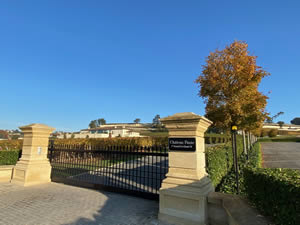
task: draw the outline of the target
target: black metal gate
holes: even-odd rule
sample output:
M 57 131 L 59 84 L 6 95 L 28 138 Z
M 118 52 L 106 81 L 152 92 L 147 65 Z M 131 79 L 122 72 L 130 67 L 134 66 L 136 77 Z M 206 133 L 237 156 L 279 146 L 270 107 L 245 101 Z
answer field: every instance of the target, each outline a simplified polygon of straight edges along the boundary
M 157 199 L 160 186 L 168 170 L 168 151 L 166 146 L 138 147 L 139 146 L 131 147 L 124 146 L 102 147 L 61 145 L 59 146 L 49 146 L 49 157 L 52 167 L 51 179 L 55 182 L 60 182 L 73 185 L 106 190 L 111 191 L 123 192 L 143 197 Z

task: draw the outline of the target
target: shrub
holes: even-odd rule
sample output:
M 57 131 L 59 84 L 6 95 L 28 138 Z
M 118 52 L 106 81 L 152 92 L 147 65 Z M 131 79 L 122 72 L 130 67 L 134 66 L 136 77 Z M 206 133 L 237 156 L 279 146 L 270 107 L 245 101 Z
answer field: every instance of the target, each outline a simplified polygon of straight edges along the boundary
M 211 147 L 206 149 L 206 165 L 207 171 L 214 186 L 218 188 L 218 187 L 225 177 L 232 171 L 233 163 L 231 142 L 226 143 L 228 144 Z M 238 156 L 240 156 L 243 150 L 242 143 L 242 138 L 238 136 L 237 140 Z
M 278 133 L 278 130 L 276 129 L 272 129 L 268 132 L 268 136 L 271 137 L 276 137 Z
M 97 138 L 75 139 L 55 139 L 54 142 L 54 146 L 67 145 L 75 145 L 80 146 L 84 149 L 84 146 L 91 146 L 95 147 L 97 146 L 101 147 L 114 146 L 144 146 L 163 145 L 167 145 L 168 143 L 168 137 L 147 137 L 127 138 L 117 137 L 115 138 Z
M 0 143 L 0 151 L 3 150 L 20 150 L 22 149 L 22 145 L 23 141 L 21 140 L 1 140 Z
M 19 158 L 20 154 L 21 151 L 19 150 L 1 150 L 0 153 L 0 165 L 15 165 Z
M 264 137 L 268 136 L 268 131 L 264 129 L 262 129 L 260 135 L 260 137 Z
M 247 194 L 249 200 L 264 214 L 272 217 L 275 223 L 281 225 L 296 225 L 300 224 L 300 172 L 296 170 L 288 169 L 245 168 L 244 174 L 245 184 L 245 190 Z

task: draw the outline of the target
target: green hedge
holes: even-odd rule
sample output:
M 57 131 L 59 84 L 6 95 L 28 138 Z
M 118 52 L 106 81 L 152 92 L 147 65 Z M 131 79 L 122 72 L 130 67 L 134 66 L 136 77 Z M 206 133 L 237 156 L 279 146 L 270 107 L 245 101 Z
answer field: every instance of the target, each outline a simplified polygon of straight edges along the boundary
M 23 140 L 0 140 L 0 151 L 3 150 L 18 150 L 22 149 L 22 146 Z
M 245 188 L 248 198 L 263 214 L 272 217 L 275 223 L 281 225 L 300 225 L 300 172 L 296 170 L 288 169 L 274 169 L 252 168 L 245 168 L 244 172 Z
M 19 158 L 21 150 L 1 150 L 0 153 L 0 165 L 15 165 L 17 162 Z
M 232 171 L 233 165 L 233 160 L 231 142 L 229 142 L 228 144 L 211 147 L 206 149 L 206 165 L 207 171 L 214 186 L 218 189 L 218 187 L 223 181 L 226 176 Z M 238 158 L 241 154 L 243 149 L 242 137 L 238 136 L 237 140 L 238 156 Z
M 222 134 L 205 134 L 205 144 L 211 144 L 226 143 L 230 141 L 231 139 L 232 138 L 228 135 Z
M 247 197 L 258 210 L 263 214 L 270 217 L 278 225 L 300 225 L 300 171 L 289 169 L 279 169 L 261 168 L 262 157 L 261 152 L 260 143 L 255 143 L 249 153 L 249 158 L 248 162 L 243 154 L 240 155 L 239 160 L 239 179 L 240 195 Z M 236 194 L 236 184 L 234 171 L 233 169 L 226 174 L 218 188 L 220 192 Z

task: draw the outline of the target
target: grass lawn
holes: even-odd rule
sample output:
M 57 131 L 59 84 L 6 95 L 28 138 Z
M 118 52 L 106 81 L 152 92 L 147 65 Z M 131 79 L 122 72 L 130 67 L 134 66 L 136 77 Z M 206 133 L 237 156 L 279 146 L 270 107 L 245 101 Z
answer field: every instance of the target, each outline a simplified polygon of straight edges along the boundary
M 300 137 L 294 136 L 276 136 L 278 137 L 269 138 L 269 137 L 261 138 L 260 137 L 259 142 L 300 142 Z

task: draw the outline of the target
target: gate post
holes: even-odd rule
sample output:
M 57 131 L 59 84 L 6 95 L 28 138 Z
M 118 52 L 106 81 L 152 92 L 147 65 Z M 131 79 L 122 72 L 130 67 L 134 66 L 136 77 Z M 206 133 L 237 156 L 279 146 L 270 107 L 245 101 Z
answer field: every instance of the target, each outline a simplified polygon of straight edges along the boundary
M 167 178 L 163 180 L 160 195 L 159 219 L 174 224 L 185 224 L 200 225 L 208 224 L 207 219 L 207 197 L 209 193 L 214 191 L 214 189 L 206 171 L 205 166 L 206 161 L 205 156 L 204 133 L 212 123 L 211 121 L 203 117 L 190 112 L 185 113 L 178 113 L 160 120 L 165 125 L 169 132 L 169 172 L 166 174 Z
M 22 155 L 20 159 L 14 168 L 13 172 L 12 183 L 20 184 L 24 186 L 34 185 L 36 184 L 47 183 L 51 181 L 50 177 L 51 173 L 51 166 L 49 161 L 47 157 L 48 149 L 48 144 L 49 136 L 55 129 L 51 127 L 41 124 L 31 124 L 20 128 L 24 134 L 23 144 L 22 151 Z

